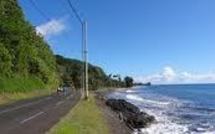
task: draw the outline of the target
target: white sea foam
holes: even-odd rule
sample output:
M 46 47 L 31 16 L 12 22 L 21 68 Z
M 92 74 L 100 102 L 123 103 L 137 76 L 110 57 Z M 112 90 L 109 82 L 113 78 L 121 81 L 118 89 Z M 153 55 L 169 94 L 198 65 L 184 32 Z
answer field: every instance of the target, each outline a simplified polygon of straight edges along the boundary
M 126 90 L 126 93 L 134 93 L 136 91 L 132 90 Z
M 144 109 L 145 112 L 149 114 L 154 116 L 156 119 L 156 123 L 150 124 L 152 125 L 147 128 L 141 129 L 141 133 L 144 134 L 187 134 L 188 130 L 188 126 L 184 125 L 181 125 L 173 122 L 169 117 L 165 115 L 163 111 L 148 109 Z
M 211 132 L 207 132 L 199 133 L 198 134 L 215 134 L 215 131 Z M 197 133 L 190 133 L 192 134 L 196 134 Z
M 203 128 L 199 128 L 195 129 L 199 132 L 191 132 L 189 129 L 190 125 L 184 124 L 180 124 L 174 121 L 174 119 L 170 117 L 166 114 L 166 111 L 170 111 L 172 110 L 170 106 L 166 109 L 157 110 L 145 108 L 141 109 L 141 111 L 144 111 L 149 114 L 155 117 L 156 121 L 157 122 L 152 124 L 147 128 L 141 129 L 141 133 L 137 132 L 134 132 L 134 134 L 136 133 L 137 134 L 215 134 L 215 131 L 211 132 L 212 131 L 208 131 Z M 140 101 L 140 98 L 139 99 Z M 144 102 L 144 99 L 143 100 Z
M 136 101 L 140 101 L 146 103 L 154 104 L 159 105 L 167 105 L 171 103 L 169 102 L 165 102 L 157 101 L 146 99 L 143 98 L 138 96 L 138 95 L 127 94 L 126 97 L 128 99 Z
M 166 122 L 154 124 L 152 124 L 149 128 L 143 129 L 140 131 L 144 134 L 186 134 L 188 132 L 188 128 L 185 126 L 180 125 L 176 124 L 166 121 Z
M 156 106 L 164 108 L 164 109 L 157 110 L 145 108 L 144 108 L 140 110 L 144 111 L 149 114 L 154 116 L 155 117 L 157 122 L 153 124 L 147 128 L 143 129 L 141 129 L 141 134 L 215 134 L 215 132 L 201 132 L 202 128 L 198 128 L 198 131 L 200 132 L 190 132 L 189 127 L 189 125 L 183 124 L 179 124 L 173 121 L 175 120 L 173 119 L 166 114 L 167 110 L 168 111 L 174 110 L 174 106 L 173 108 L 172 105 L 169 106 L 171 107 L 163 107 L 163 105 L 168 105 L 173 103 L 173 104 L 178 105 L 174 103 L 180 103 L 178 101 L 173 99 L 169 98 L 169 101 L 165 102 L 152 100 L 148 99 L 144 99 L 144 98 L 134 94 L 127 94 L 126 97 L 129 100 L 140 102 L 145 104 L 147 103 L 151 105 L 156 105 Z M 139 134 L 139 132 L 134 132 L 134 134 Z

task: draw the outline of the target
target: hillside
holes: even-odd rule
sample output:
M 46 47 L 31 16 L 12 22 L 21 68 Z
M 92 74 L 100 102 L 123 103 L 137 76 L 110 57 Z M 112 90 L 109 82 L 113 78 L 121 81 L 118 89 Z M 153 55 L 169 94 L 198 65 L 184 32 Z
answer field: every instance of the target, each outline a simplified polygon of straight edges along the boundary
M 17 0 L 1 0 L 0 3 L 0 64 L 0 92 L 6 92 L 27 91 L 35 89 L 42 89 L 55 87 L 58 83 L 58 79 L 56 71 L 56 65 L 55 58 L 52 51 L 42 37 L 38 36 L 33 26 L 29 22 L 25 20 L 25 18 L 21 9 L 17 3 Z
M 58 71 L 64 83 L 65 82 L 69 82 L 73 84 L 76 88 L 80 88 L 81 86 L 82 78 L 83 66 L 83 62 L 73 59 L 65 58 L 59 55 L 56 55 L 56 59 L 58 67 Z M 120 82 L 111 78 L 111 75 L 106 75 L 102 68 L 99 67 L 91 64 L 89 64 L 89 71 L 88 69 L 89 75 L 89 87 L 91 90 L 95 90 L 99 88 L 108 87 L 113 87 L 122 86 L 124 82 Z

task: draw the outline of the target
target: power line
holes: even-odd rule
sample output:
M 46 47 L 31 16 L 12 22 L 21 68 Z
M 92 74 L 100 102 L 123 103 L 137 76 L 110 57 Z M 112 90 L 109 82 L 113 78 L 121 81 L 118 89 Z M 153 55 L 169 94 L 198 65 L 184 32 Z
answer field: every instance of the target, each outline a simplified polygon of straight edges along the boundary
M 85 19 L 82 20 L 82 19 L 75 8 L 70 0 L 67 0 L 67 1 L 75 16 L 77 18 L 81 25 L 82 31 L 82 48 L 83 64 L 84 62 L 83 69 L 84 67 L 83 75 L 84 79 L 83 80 L 83 84 L 85 92 L 85 95 L 84 95 L 87 100 L 89 95 L 88 88 L 88 68 L 87 53 L 87 23 Z
M 48 22 L 51 21 L 51 18 L 47 16 L 49 15 L 45 15 L 47 14 L 41 10 L 37 5 L 34 0 L 29 0 L 29 1 L 34 8 L 36 10 L 40 13 L 38 14 L 41 14 L 43 18 L 45 18 Z M 51 23 L 49 27 L 47 28 L 49 29 L 53 28 L 54 29 L 55 28 L 54 24 L 55 26 L 55 23 Z
M 77 11 L 70 0 L 67 0 L 67 1 L 75 16 L 77 18 L 81 25 L 82 29 L 82 54 L 83 58 L 82 56 L 84 62 L 83 69 L 84 69 L 83 72 L 84 81 L 83 82 L 84 88 L 86 93 L 85 94 L 85 97 L 88 98 L 88 70 L 87 53 L 87 24 L 84 18 L 83 20 L 82 20 Z M 49 21 L 50 20 L 52 20 L 41 10 L 40 9 L 33 0 L 30 0 L 31 3 L 38 12 L 45 18 Z M 82 92 L 83 96 L 84 94 L 83 94 L 84 92 Z M 52 27 L 52 26 L 53 25 L 49 26 Z
M 34 1 L 35 0 L 29 0 L 29 1 L 32 5 L 43 17 L 49 21 L 52 20 L 41 10 L 40 9 Z
M 41 7 L 38 7 L 37 2 L 36 4 L 35 0 L 28 0 L 33 7 L 42 17 L 48 21 L 52 21 L 51 17 L 48 16 L 50 15 L 47 15 L 44 11 L 39 8 Z M 48 28 L 48 29 L 55 28 L 56 24 L 57 23 L 51 23 Z M 67 30 L 65 33 L 64 31 L 65 37 L 66 35 L 68 39 L 70 36 Z M 67 7 L 66 9 L 69 11 L 69 10 Z
M 82 32 L 82 44 L 84 43 L 83 38 L 83 32 L 84 34 L 83 29 L 83 24 L 82 20 L 77 11 L 75 7 L 74 7 L 72 2 L 68 0 L 61 0 L 61 2 L 67 5 L 66 7 L 67 10 L 71 17 L 75 17 L 78 21 L 80 24 L 81 22 Z M 85 85 L 85 72 L 84 74 L 85 70 L 85 66 L 84 63 L 81 69 L 83 71 L 82 76 L 81 80 L 82 78 L 81 87 L 82 87 L 81 89 L 82 99 L 85 95 L 84 91 Z M 81 49 L 82 53 L 82 57 L 83 61 L 85 61 L 84 58 L 85 60 L 84 55 L 84 49 L 83 44 Z M 76 0 L 76 4 L 78 1 L 79 0 Z M 68 4 L 69 6 L 69 8 L 67 8 Z M 72 12 L 71 10 L 72 8 Z
M 39 12 L 39 14 L 49 22 L 50 21 L 52 21 L 51 17 L 48 16 L 50 15 L 48 15 L 42 10 L 38 7 L 34 0 L 28 0 L 37 12 Z M 56 23 L 51 23 L 48 28 L 49 29 L 53 28 L 54 29 L 56 25 Z M 69 36 L 67 32 L 66 33 L 65 31 L 66 36 L 70 37 Z
M 68 3 L 76 17 L 81 24 L 83 24 L 83 21 L 79 15 L 77 11 L 70 0 L 67 0 Z

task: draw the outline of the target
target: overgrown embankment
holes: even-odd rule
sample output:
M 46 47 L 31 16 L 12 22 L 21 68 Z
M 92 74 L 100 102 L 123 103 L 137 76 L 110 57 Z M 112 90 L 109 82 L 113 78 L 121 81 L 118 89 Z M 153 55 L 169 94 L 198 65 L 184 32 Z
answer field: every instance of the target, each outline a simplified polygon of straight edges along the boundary
M 1 94 L 2 92 L 6 93 L 23 92 L 28 92 L 36 89 L 41 90 L 45 88 L 45 84 L 39 79 L 36 77 L 27 77 L 29 78 L 17 76 L 15 77 L 10 77 L 12 78 L 4 77 L 0 77 L 0 84 L 1 92 L 0 90 Z
M 55 91 L 51 90 L 34 90 L 30 92 L 24 92 L 8 93 L 1 93 L 0 96 L 0 105 L 8 105 L 12 103 L 14 103 L 21 100 L 34 98 L 44 96 L 50 95 Z

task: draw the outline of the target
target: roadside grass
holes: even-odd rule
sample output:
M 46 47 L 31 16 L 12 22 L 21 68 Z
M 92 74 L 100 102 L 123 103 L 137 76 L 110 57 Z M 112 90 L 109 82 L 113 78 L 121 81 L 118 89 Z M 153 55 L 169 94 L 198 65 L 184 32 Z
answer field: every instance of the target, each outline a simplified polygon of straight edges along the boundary
M 9 93 L 24 92 L 28 92 L 32 91 L 36 89 L 38 90 L 41 89 L 45 89 L 45 85 L 41 80 L 37 78 L 32 76 L 24 77 L 18 76 L 17 76 L 10 78 L 0 77 L 0 93 Z
M 0 105 L 7 104 L 9 104 L 20 100 L 32 98 L 42 96 L 51 94 L 51 93 L 55 91 L 50 89 L 52 88 L 49 88 L 39 79 L 35 77 L 31 76 L 26 77 L 16 76 L 10 78 L 2 77 L 0 75 Z
M 5 92 L 0 93 L 0 105 L 9 104 L 13 103 L 20 100 L 28 99 L 42 96 L 49 95 L 55 91 L 53 90 L 43 89 L 45 90 L 35 90 L 27 92 L 21 92 L 7 93 L 3 93 Z
M 109 134 L 109 131 L 106 123 L 104 118 L 103 117 L 101 112 L 97 106 L 95 100 L 94 96 L 91 95 L 88 101 L 84 100 L 81 100 L 67 115 L 60 120 L 60 122 L 55 125 L 47 134 Z

